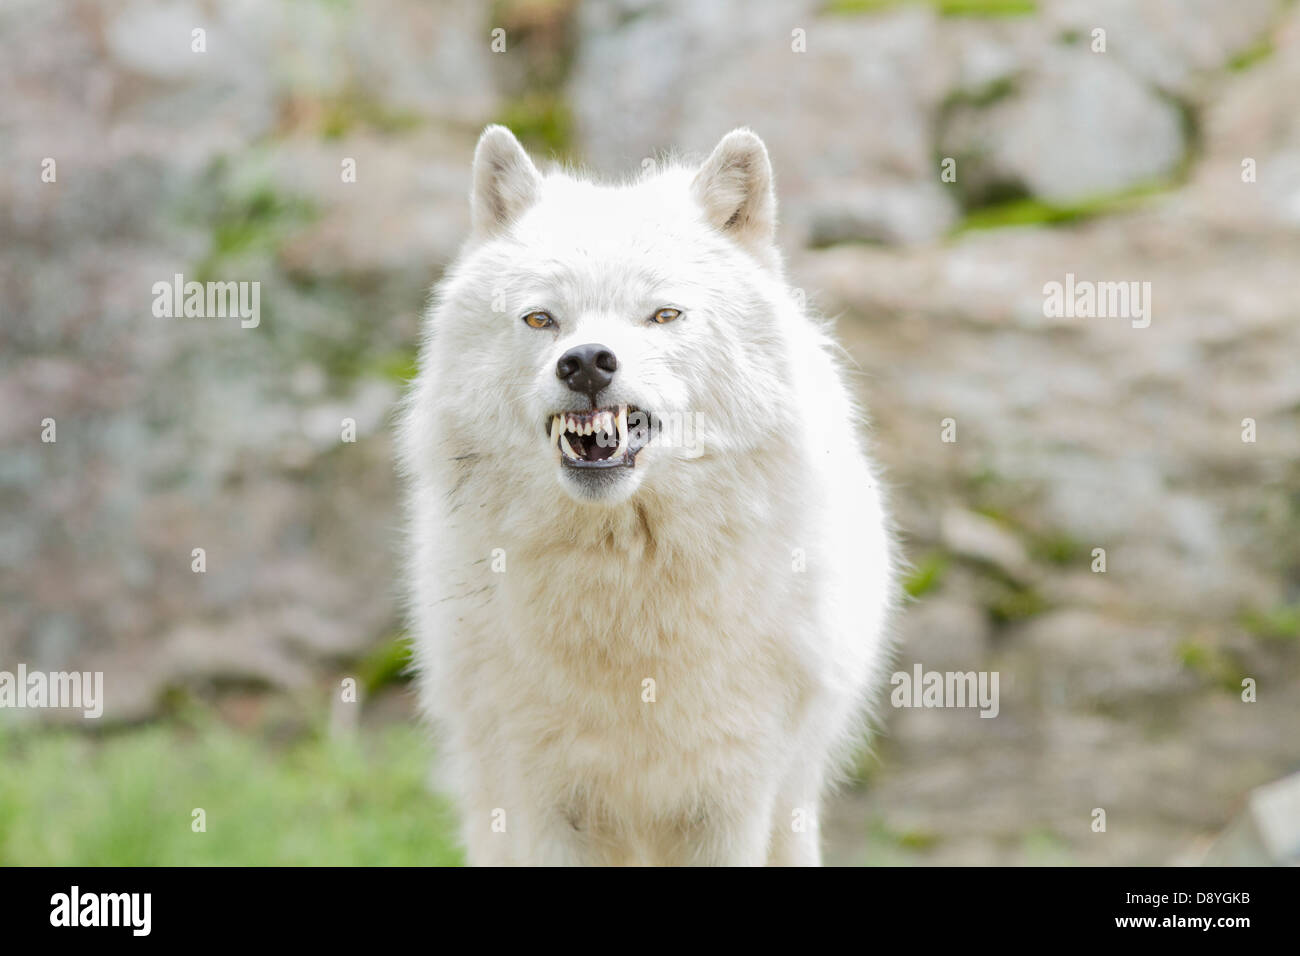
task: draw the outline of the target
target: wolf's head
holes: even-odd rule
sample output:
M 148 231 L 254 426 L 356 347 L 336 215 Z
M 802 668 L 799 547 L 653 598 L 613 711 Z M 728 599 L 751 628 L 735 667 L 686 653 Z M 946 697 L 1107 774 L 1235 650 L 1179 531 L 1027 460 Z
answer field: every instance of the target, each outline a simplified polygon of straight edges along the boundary
M 743 128 L 726 135 L 700 168 L 649 162 L 639 179 L 623 185 L 598 185 L 559 171 L 542 175 L 507 128 L 490 126 L 479 140 L 473 166 L 472 237 L 436 295 L 422 375 L 433 381 L 416 400 L 439 403 L 443 453 L 501 470 L 516 495 L 554 494 L 560 489 L 582 504 L 617 505 L 644 487 L 678 493 L 699 490 L 711 468 L 737 469 L 779 435 L 797 434 L 798 423 L 786 400 L 791 372 L 785 339 L 797 308 L 786 286 L 774 241 L 775 205 L 768 154 L 760 138 Z

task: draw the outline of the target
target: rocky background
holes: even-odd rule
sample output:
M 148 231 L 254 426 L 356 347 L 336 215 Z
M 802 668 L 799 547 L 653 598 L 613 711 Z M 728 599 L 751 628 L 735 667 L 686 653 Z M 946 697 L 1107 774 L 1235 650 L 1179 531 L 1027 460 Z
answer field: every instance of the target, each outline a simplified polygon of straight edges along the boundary
M 750 125 L 766 139 L 776 168 L 791 281 L 836 322 L 872 420 L 909 559 L 911 604 L 899 622 L 899 670 L 998 670 L 1001 712 L 892 709 L 826 823 L 831 863 L 1194 863 L 1255 787 L 1300 767 L 1300 6 L 1280 0 L 966 0 L 829 2 L 268 0 L 7 0 L 0 16 L 0 562 L 0 669 L 105 670 L 110 724 L 167 721 L 179 698 L 243 701 L 332 694 L 339 674 L 357 673 L 394 720 L 405 720 L 390 415 L 409 373 L 424 296 L 466 232 L 469 156 L 485 121 L 509 123 L 538 154 L 616 176 L 670 149 L 701 154 L 732 126 Z M 262 321 L 154 318 L 151 286 L 174 276 L 261 282 Z M 1043 285 L 1066 277 L 1152 283 L 1152 322 L 1043 317 Z M 340 441 L 341 419 L 357 422 L 357 442 Z M 206 550 L 206 573 L 191 572 L 193 548 Z M 57 422 L 57 442 L 40 441 L 44 418 Z M 1242 701 L 1242 679 L 1256 681 L 1258 700 Z M 1094 808 L 1106 810 L 1107 832 L 1093 832 Z

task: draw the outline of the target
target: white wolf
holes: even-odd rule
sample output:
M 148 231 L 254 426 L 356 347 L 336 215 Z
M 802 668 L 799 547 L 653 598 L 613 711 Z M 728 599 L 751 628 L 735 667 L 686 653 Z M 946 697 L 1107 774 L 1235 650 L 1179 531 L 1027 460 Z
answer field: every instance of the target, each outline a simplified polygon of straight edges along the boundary
M 540 173 L 508 129 L 492 125 L 478 143 L 473 165 L 472 236 L 436 290 L 399 435 L 411 520 L 409 586 L 421 704 L 440 729 L 446 784 L 459 806 L 468 858 L 472 864 L 818 864 L 820 798 L 861 733 L 868 701 L 887 661 L 886 621 L 895 596 L 892 550 L 879 485 L 864 454 L 854 408 L 825 335 L 787 284 L 774 239 L 775 201 L 767 149 L 748 129 L 730 132 L 698 170 L 673 163 L 622 186 L 597 185 L 562 172 Z

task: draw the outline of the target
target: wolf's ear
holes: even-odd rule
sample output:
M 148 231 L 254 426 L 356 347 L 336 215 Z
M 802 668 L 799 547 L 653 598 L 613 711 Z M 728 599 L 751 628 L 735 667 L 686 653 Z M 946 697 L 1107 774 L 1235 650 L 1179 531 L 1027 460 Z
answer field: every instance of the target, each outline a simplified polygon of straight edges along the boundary
M 721 140 L 692 182 L 692 193 L 704 211 L 706 220 L 717 229 L 744 244 L 759 246 L 770 244 L 774 239 L 776 205 L 771 167 L 767 151 L 761 139 L 749 129 L 740 128 L 732 131 Z
M 541 183 L 541 175 L 512 132 L 502 125 L 489 125 L 482 134 L 476 148 L 473 164 L 473 183 L 471 195 L 471 211 L 473 231 L 476 236 L 490 236 L 504 229 L 537 200 Z

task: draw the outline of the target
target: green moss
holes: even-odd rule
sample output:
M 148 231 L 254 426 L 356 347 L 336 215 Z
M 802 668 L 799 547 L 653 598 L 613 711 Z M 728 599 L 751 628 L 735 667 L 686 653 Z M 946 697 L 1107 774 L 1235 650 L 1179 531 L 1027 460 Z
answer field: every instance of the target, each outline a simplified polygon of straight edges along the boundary
M 1182 667 L 1207 684 L 1215 685 L 1234 696 L 1240 693 L 1242 679 L 1249 676 L 1237 656 L 1221 649 L 1198 640 L 1190 639 L 1178 643 L 1175 648 L 1176 658 Z
M 1176 646 L 1175 651 L 1176 658 L 1181 666 L 1201 676 L 1205 676 L 1212 671 L 1214 659 L 1212 652 L 1204 645 L 1190 640 L 1181 642 Z
M 917 598 L 938 588 L 946 573 L 950 562 L 948 556 L 942 553 L 936 552 L 924 556 L 903 579 L 903 588 L 910 597 Z
M 1084 545 L 1067 532 L 1058 530 L 1048 530 L 1030 534 L 1028 549 L 1031 556 L 1035 560 L 1062 566 L 1068 566 L 1079 560 L 1088 552 Z
M 560 94 L 555 92 L 529 92 L 508 102 L 494 121 L 509 127 L 529 149 L 545 151 L 561 161 L 571 159 L 573 154 L 573 121 L 571 112 Z
M 1238 52 L 1228 61 L 1227 68 L 1232 71 L 1237 72 L 1246 70 L 1271 57 L 1275 50 L 1275 46 L 1271 37 L 1267 37 L 1257 43 Z
M 361 375 L 372 375 L 403 385 L 413 380 L 418 373 L 418 351 L 413 348 L 396 349 L 373 356 L 359 370 Z
M 1019 88 L 1018 79 L 1012 75 L 997 78 L 980 86 L 960 89 L 952 92 L 945 99 L 941 107 L 942 110 L 950 110 L 959 107 L 984 108 L 994 104 L 1015 94 Z
M 905 849 L 919 851 L 925 851 L 933 848 L 941 842 L 941 836 L 930 831 L 915 829 L 909 829 L 896 834 L 896 840 L 899 846 Z
M 942 835 L 920 827 L 897 827 L 890 824 L 882 818 L 877 818 L 869 822 L 867 835 L 869 843 L 886 851 L 895 850 L 904 851 L 909 856 L 931 850 L 942 842 Z M 918 862 L 913 856 L 913 862 Z
M 953 230 L 953 235 L 975 230 L 1034 225 L 1056 225 L 1078 221 L 1092 215 L 1100 214 L 1100 210 L 1092 210 L 1083 206 L 1057 206 L 1035 199 L 1022 199 L 992 205 L 971 211 Z
M 1064 225 L 1133 209 L 1150 197 L 1166 192 L 1177 184 L 1172 180 L 1162 180 L 1141 185 L 1113 194 L 1102 195 L 1068 204 L 1055 204 L 1032 198 L 1024 198 L 973 209 L 952 229 L 951 236 L 974 230 L 1033 225 Z
M 1267 640 L 1290 641 L 1300 638 L 1300 603 L 1280 605 L 1266 609 L 1250 609 L 1241 614 L 1240 623 L 1243 628 L 1254 636 Z
M 412 648 L 409 640 L 404 634 L 391 637 L 364 659 L 359 668 L 363 688 L 370 693 L 392 684 L 404 682 L 409 679 L 409 671 Z
M 211 243 L 207 254 L 195 267 L 195 280 L 201 282 L 212 281 L 224 261 L 234 257 L 271 254 L 291 234 L 316 215 L 315 205 L 304 197 L 285 194 L 264 178 L 249 187 L 232 187 L 226 177 L 229 172 L 224 164 L 218 164 L 213 173 L 218 182 L 217 194 L 206 201 L 207 208 L 189 214 L 200 218 L 211 228 Z
M 1049 604 L 1040 592 L 1032 586 L 1002 579 L 990 581 L 988 595 L 985 601 L 986 609 L 995 624 L 1004 625 L 1015 623 L 1038 615 L 1048 610 Z
M 283 224 L 303 221 L 311 214 L 311 205 L 304 199 L 284 196 L 278 193 L 268 184 L 262 184 L 247 196 L 232 199 L 223 204 L 213 227 L 213 255 L 224 256 L 239 254 L 269 242 Z
M 881 759 L 874 745 L 870 739 L 864 739 L 860 744 L 850 760 L 846 770 L 849 779 L 856 784 L 865 786 L 879 772 L 882 766 Z
M 367 129 L 384 134 L 395 135 L 419 128 L 423 122 L 422 117 L 413 111 L 390 108 L 372 97 L 356 91 L 349 91 L 324 103 L 318 132 L 322 138 L 329 140 L 340 138 L 359 129 Z

